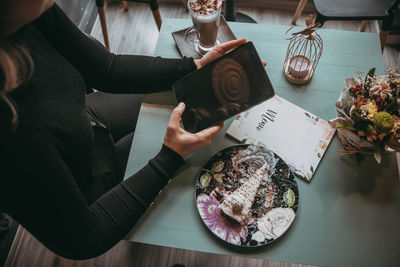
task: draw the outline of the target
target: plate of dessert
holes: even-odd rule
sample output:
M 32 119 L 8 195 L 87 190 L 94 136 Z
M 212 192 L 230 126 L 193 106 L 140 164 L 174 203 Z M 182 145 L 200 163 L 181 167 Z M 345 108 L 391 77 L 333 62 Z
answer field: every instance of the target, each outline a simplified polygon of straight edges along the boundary
M 196 205 L 201 219 L 207 228 L 220 239 L 232 245 L 242 247 L 257 247 L 269 244 L 284 234 L 293 222 L 297 211 L 299 201 L 298 188 L 295 177 L 289 167 L 278 155 L 264 147 L 253 145 L 237 145 L 223 149 L 212 157 L 199 172 L 196 178 L 195 189 Z

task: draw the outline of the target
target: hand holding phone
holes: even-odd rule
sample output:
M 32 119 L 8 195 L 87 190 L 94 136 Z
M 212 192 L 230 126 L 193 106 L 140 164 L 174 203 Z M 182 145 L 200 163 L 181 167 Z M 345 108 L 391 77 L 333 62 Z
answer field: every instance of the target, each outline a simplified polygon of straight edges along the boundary
M 242 39 L 237 39 L 220 44 L 216 46 L 210 51 L 203 56 L 203 57 L 199 59 L 195 59 L 194 61 L 198 69 L 210 63 L 215 60 L 224 55 L 228 52 L 232 50 L 245 43 L 246 43 L 246 39 L 244 38 L 240 38 Z M 266 62 L 262 59 L 261 61 L 264 67 L 266 66 Z
M 166 133 L 164 137 L 164 145 L 168 147 L 176 152 L 183 157 L 187 156 L 194 151 L 200 148 L 211 144 L 211 138 L 219 132 L 223 127 L 223 122 L 217 125 L 201 131 L 195 134 L 186 131 L 180 127 L 180 123 L 181 117 L 185 109 L 185 105 L 181 102 L 173 111 L 167 127 Z
M 251 42 L 247 42 L 200 69 L 187 75 L 173 84 L 173 88 L 177 102 L 183 102 L 187 105 L 182 117 L 183 124 L 186 130 L 190 132 L 197 132 L 201 130 L 217 124 L 270 98 L 274 95 L 274 90 L 256 50 L 254 46 Z
M 194 60 L 196 65 L 197 65 L 197 69 L 199 69 L 205 66 L 215 60 L 216 60 L 224 55 L 230 51 L 247 42 L 245 38 L 241 38 L 217 45 L 212 50 L 205 54 L 202 58 Z

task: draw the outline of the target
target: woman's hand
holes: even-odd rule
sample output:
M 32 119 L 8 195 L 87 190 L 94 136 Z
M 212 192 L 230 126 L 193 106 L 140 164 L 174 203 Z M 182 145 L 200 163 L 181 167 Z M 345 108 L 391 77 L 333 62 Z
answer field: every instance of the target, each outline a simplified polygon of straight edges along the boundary
M 223 123 L 203 130 L 199 132 L 194 134 L 186 131 L 180 127 L 181 117 L 185 109 L 185 105 L 181 102 L 173 111 L 169 121 L 164 139 L 164 145 L 168 147 L 176 152 L 183 157 L 187 156 L 194 151 L 200 148 L 211 144 L 211 138 L 219 132 L 223 127 Z
M 210 51 L 204 55 L 201 59 L 197 59 L 193 61 L 196 63 L 197 69 L 199 69 L 204 66 L 222 56 L 231 50 L 235 49 L 237 47 L 246 42 L 246 38 L 241 38 L 243 39 L 234 40 L 227 42 L 221 44 L 216 46 Z M 266 66 L 266 62 L 262 59 L 262 63 L 265 67 Z

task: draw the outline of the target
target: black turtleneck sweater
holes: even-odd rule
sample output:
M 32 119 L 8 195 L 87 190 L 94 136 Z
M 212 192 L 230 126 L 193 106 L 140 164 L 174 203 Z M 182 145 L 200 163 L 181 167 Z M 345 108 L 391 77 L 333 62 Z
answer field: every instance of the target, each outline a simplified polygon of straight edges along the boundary
M 93 202 L 88 201 L 83 190 L 93 180 L 94 140 L 93 130 L 88 120 L 85 108 L 85 91 L 88 87 L 107 92 L 118 93 L 148 93 L 170 89 L 175 80 L 196 69 L 193 59 L 164 59 L 156 57 L 117 55 L 108 52 L 100 45 L 79 31 L 56 4 L 40 17 L 9 37 L 28 48 L 34 63 L 34 72 L 30 79 L 10 94 L 18 109 L 19 125 L 16 131 L 10 131 L 7 120 L 9 112 L 4 103 L 0 103 L 0 210 L 9 214 L 51 250 L 62 256 L 75 259 L 84 259 L 99 255 L 111 248 L 129 232 L 149 205 L 184 161 L 177 153 L 160 144 L 161 151 L 139 172 L 116 186 Z M 101 175 L 116 175 L 111 173 Z

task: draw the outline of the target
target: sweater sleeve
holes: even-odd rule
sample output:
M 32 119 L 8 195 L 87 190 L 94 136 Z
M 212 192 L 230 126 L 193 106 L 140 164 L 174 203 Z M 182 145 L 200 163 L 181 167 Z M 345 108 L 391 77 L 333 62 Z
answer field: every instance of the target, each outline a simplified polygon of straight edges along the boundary
M 177 59 L 166 59 L 159 57 L 155 57 L 132 55 L 117 55 L 109 52 L 97 41 L 81 32 L 69 19 L 56 3 L 33 23 L 42 34 L 81 74 L 84 78 L 87 85 L 102 91 L 114 93 L 148 93 L 167 90 L 171 89 L 172 83 L 187 74 L 197 69 L 193 59 L 191 58 Z
M 97 256 L 105 252 L 126 236 L 146 210 L 150 204 L 184 161 L 179 155 L 167 147 L 163 146 L 158 154 L 145 166 L 141 170 L 112 189 L 90 205 L 88 205 L 56 148 L 50 139 L 42 133 L 33 131 L 28 135 L 18 138 L 18 142 L 11 141 L 2 145 L 5 152 L 0 155 L 0 159 L 4 164 L 5 171 L 1 178 L 2 185 L 0 189 L 0 206 L 47 247 L 54 252 L 64 257 L 74 259 L 85 259 Z

